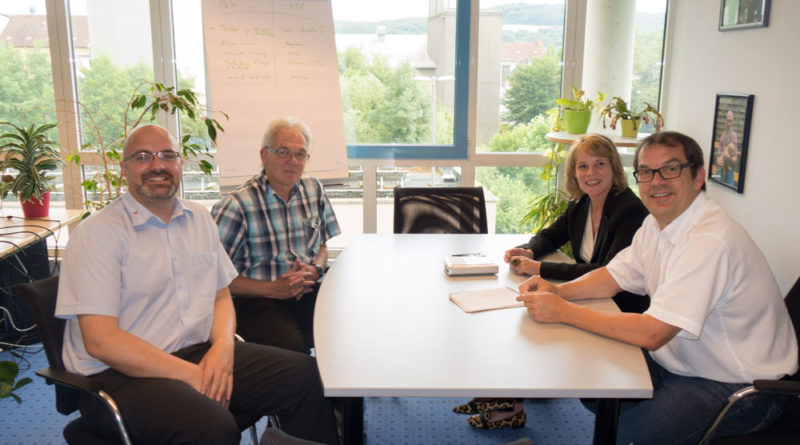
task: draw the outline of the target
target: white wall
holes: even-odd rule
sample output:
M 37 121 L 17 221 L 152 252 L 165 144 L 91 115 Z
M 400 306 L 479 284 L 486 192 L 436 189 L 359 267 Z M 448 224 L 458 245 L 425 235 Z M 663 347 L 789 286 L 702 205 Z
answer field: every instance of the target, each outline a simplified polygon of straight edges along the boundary
M 704 149 L 707 169 L 712 137 L 715 92 L 724 92 L 755 95 L 754 110 L 749 142 L 744 195 L 710 182 L 707 186 L 709 195 L 723 204 L 730 214 L 744 226 L 765 254 L 784 293 L 788 290 L 800 274 L 800 202 L 797 181 L 800 176 L 800 146 L 790 136 L 799 129 L 798 90 L 800 86 L 800 63 L 797 46 L 800 41 L 800 27 L 796 26 L 800 13 L 800 0 L 772 0 L 768 27 L 722 32 L 718 31 L 720 1 L 671 0 L 670 4 L 671 36 L 665 80 L 663 107 L 667 129 L 681 131 L 695 138 Z

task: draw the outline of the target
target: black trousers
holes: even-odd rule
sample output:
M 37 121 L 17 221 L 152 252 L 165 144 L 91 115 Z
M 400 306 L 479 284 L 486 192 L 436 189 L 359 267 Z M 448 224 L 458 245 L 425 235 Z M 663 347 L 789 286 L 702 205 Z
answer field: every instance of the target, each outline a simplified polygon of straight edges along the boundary
M 263 298 L 234 297 L 233 301 L 235 306 L 237 321 L 237 332 L 248 342 L 278 347 L 308 354 L 314 345 L 313 338 L 313 320 L 315 303 L 320 284 L 316 284 L 312 292 L 305 294 L 300 300 L 292 299 L 282 300 Z
M 234 356 L 234 383 L 229 409 L 199 393 L 183 382 L 165 378 L 132 378 L 111 369 L 92 376 L 117 402 L 133 443 L 163 444 L 240 444 L 240 432 L 264 415 L 278 414 L 282 429 L 297 437 L 325 443 L 337 443 L 334 417 L 330 402 L 324 398 L 315 359 L 307 355 L 268 346 L 236 342 Z M 100 401 L 91 396 L 85 395 L 80 398 L 80 412 L 99 431 L 110 437 L 117 437 L 116 428 L 109 412 Z M 209 342 L 188 347 L 174 353 L 179 357 L 197 364 L 209 348 Z

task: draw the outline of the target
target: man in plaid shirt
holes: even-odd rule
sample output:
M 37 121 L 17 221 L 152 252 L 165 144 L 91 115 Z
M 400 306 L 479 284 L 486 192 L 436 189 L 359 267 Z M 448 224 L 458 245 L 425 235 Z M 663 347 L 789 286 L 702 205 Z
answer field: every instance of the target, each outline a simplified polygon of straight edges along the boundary
M 266 132 L 259 152 L 264 170 L 249 180 L 241 187 L 214 205 L 211 212 L 219 228 L 221 240 L 239 274 L 230 285 L 236 309 L 238 331 L 247 341 L 280 347 L 306 353 L 313 347 L 313 313 L 317 292 L 327 259 L 326 241 L 342 232 L 320 181 L 314 178 L 301 178 L 311 150 L 311 132 L 305 124 L 292 118 L 273 120 Z

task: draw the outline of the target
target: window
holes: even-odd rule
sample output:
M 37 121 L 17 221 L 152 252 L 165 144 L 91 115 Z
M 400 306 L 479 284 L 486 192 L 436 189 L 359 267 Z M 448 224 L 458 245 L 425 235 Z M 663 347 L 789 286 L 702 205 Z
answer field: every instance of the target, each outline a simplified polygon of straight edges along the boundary
M 51 71 L 46 12 L 44 2 L 29 4 L 25 2 L 0 2 L 0 122 L 9 122 L 24 129 L 32 124 L 56 123 L 53 82 Z M 47 173 L 56 189 L 51 194 L 51 203 L 60 202 L 63 206 L 64 194 L 61 171 Z M 19 206 L 19 198 L 9 195 L 4 200 L 3 206 Z M 58 141 L 57 129 L 53 129 L 48 134 L 53 140 Z M 10 171 L 1 173 L 14 174 Z

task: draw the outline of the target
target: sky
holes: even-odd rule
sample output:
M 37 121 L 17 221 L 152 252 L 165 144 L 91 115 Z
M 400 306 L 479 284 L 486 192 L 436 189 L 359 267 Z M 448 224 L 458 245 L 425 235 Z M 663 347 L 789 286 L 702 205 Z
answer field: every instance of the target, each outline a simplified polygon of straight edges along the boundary
M 401 17 L 426 17 L 428 10 L 428 0 L 333 0 L 334 20 L 376 21 Z M 45 0 L 0 0 L 0 13 L 13 14 L 29 14 L 29 7 L 35 7 L 38 14 L 45 14 Z M 563 3 L 563 0 L 480 0 L 481 7 L 489 7 L 509 3 Z M 665 0 L 637 0 L 637 9 L 652 12 L 663 12 Z M 85 0 L 72 0 L 71 5 L 72 14 L 86 14 Z M 128 2 L 133 1 L 147 2 L 146 0 L 107 0 Z M 443 0 L 448 4 L 455 4 L 455 0 Z

